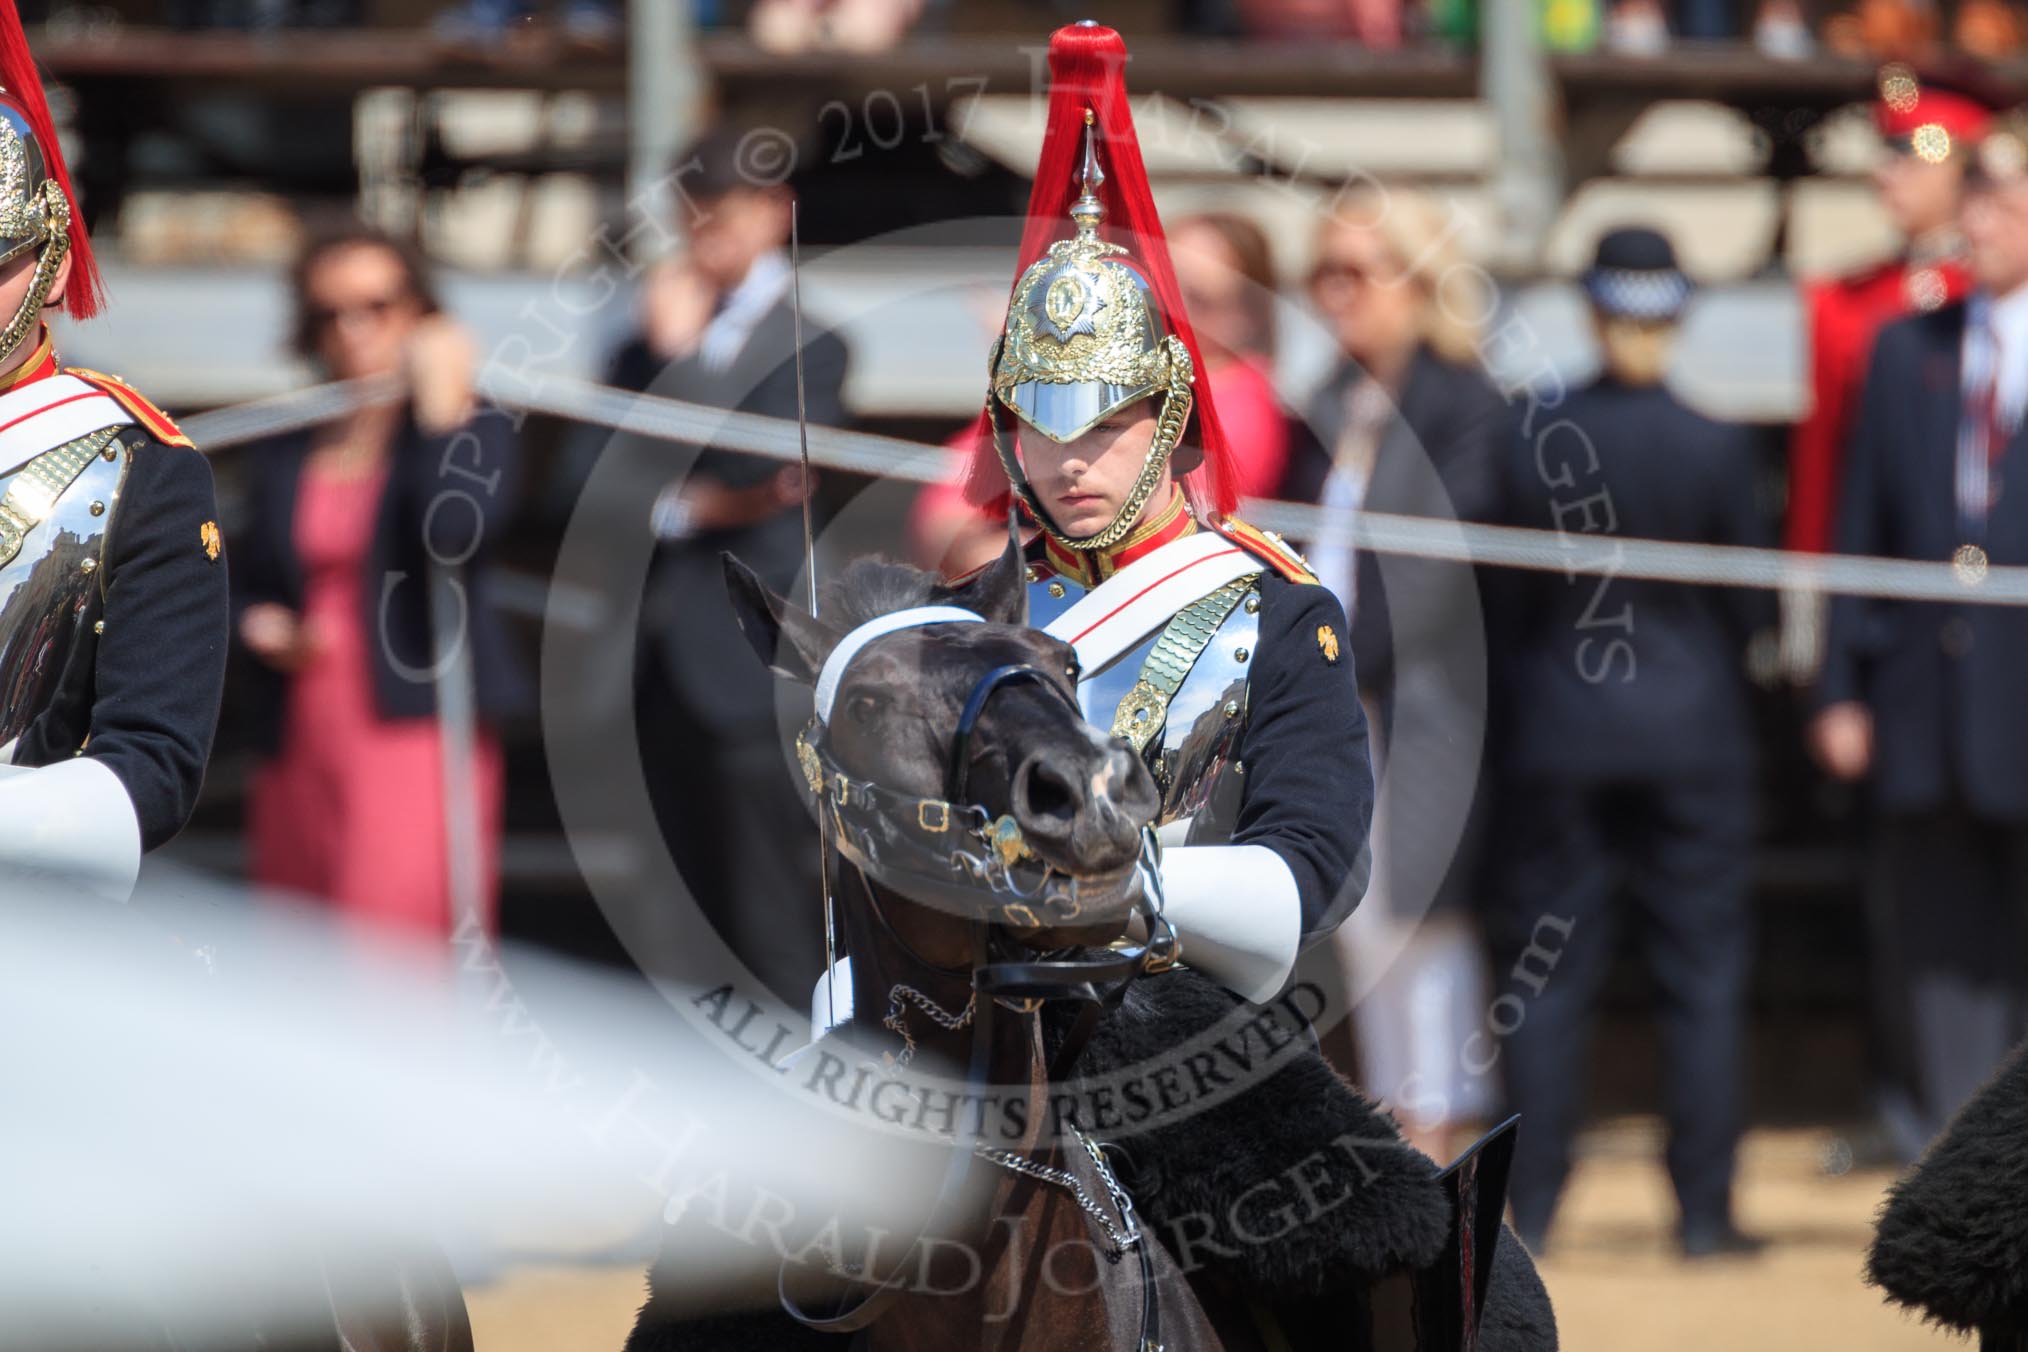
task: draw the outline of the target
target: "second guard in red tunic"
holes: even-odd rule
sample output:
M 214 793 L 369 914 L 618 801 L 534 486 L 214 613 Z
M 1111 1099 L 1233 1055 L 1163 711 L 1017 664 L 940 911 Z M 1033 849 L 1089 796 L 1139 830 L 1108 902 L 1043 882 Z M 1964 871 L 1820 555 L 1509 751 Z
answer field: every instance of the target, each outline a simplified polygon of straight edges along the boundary
M 1883 204 L 1907 239 L 1902 253 L 1862 271 L 1806 284 L 1803 292 L 1809 327 L 1811 406 L 1795 429 L 1791 448 L 1789 493 L 1784 543 L 1791 550 L 1822 553 L 1830 548 L 1843 455 L 1874 339 L 1882 326 L 1905 315 L 1929 311 L 1963 297 L 1969 285 L 1955 224 L 1955 188 L 1966 150 L 1983 135 L 1995 104 L 1976 78 L 1915 71 L 1904 65 L 1883 68 L 1873 114 L 1892 160 L 1875 176 Z M 1897 184 L 1912 171 L 1948 172 L 1954 182 L 1946 200 L 1919 184 Z

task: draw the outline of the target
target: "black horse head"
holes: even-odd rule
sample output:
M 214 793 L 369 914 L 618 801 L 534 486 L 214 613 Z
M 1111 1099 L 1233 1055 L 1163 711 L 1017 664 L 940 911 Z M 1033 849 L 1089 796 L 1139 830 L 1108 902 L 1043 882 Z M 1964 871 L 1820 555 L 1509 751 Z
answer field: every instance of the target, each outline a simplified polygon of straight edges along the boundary
M 840 639 L 863 622 L 910 607 L 949 605 L 973 611 L 987 623 L 942 623 L 904 629 L 875 638 L 854 654 L 841 679 L 823 735 L 828 754 L 843 773 L 924 800 L 944 797 L 954 770 L 964 779 L 966 800 L 992 818 L 1011 817 L 1032 854 L 1060 873 L 1089 884 L 1094 899 L 1108 896 L 1107 882 L 1121 882 L 1118 894 L 1081 917 L 1079 928 L 1109 923 L 1116 935 L 1131 910 L 1124 885 L 1139 857 L 1141 828 L 1152 820 L 1159 804 L 1151 776 L 1132 749 L 1085 723 L 1075 704 L 1076 661 L 1070 646 L 1028 626 L 1023 560 L 1011 545 L 996 562 L 963 583 L 949 586 L 922 570 L 878 558 L 855 561 L 827 589 L 818 620 L 770 592 L 747 567 L 727 555 L 726 568 L 736 616 L 762 659 L 781 675 L 812 685 Z M 958 766 L 952 757 L 966 703 L 994 671 L 1011 665 L 1037 668 L 1046 679 L 999 683 L 979 713 Z

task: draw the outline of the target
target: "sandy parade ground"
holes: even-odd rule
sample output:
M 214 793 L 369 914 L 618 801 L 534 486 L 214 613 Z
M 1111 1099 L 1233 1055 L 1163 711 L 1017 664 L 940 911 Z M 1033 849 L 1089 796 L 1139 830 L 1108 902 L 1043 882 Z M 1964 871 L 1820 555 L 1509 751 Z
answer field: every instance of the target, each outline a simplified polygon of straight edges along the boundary
M 1569 1198 L 1541 1265 L 1557 1307 L 1563 1347 L 1574 1352 L 1762 1352 L 1807 1348 L 1912 1349 L 1964 1346 L 1891 1308 L 1859 1276 L 1873 1214 L 1892 1175 L 1883 1169 L 1841 1169 L 1839 1139 L 1822 1129 L 1762 1128 L 1750 1133 L 1743 1151 L 1739 1197 L 1741 1224 L 1772 1241 L 1760 1257 L 1687 1264 L 1676 1257 L 1670 1232 L 1672 1205 L 1660 1161 L 1660 1129 L 1654 1119 L 1626 1116 L 1589 1131 Z M 467 1294 L 480 1352 L 618 1352 L 646 1288 L 641 1267 L 628 1263 L 581 1266 L 515 1266 Z

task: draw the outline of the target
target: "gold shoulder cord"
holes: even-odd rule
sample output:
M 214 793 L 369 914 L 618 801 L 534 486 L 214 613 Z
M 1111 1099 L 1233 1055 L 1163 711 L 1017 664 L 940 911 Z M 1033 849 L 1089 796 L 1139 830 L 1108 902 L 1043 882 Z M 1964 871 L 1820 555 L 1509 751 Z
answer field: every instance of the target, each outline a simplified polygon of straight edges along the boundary
M 1192 668 L 1224 622 L 1255 583 L 1258 575 L 1248 575 L 1226 584 L 1183 609 L 1169 622 L 1144 662 L 1134 687 L 1119 701 L 1110 729 L 1111 735 L 1125 738 L 1141 753 L 1165 725 L 1168 706 Z
M 41 453 L 13 476 L 0 500 L 0 566 L 5 566 L 18 554 L 28 534 L 51 515 L 63 493 L 118 434 L 120 427 L 109 427 Z

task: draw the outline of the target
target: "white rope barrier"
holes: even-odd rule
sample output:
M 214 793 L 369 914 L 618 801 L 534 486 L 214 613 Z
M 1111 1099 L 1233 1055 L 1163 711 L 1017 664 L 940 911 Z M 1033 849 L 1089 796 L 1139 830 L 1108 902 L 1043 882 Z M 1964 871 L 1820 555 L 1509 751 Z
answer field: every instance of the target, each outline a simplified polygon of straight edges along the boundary
M 1250 499 L 1242 515 L 1259 527 L 1300 540 L 1345 536 L 1376 553 L 1593 576 L 1633 578 L 1691 584 L 1863 595 L 1906 600 L 2028 605 L 2028 568 L 1866 557 L 1806 555 L 1777 550 L 1566 533 Z M 795 421 L 729 411 L 562 377 L 543 377 L 537 384 L 482 375 L 479 392 L 497 406 L 606 427 L 617 431 L 747 453 L 794 463 L 801 457 Z M 390 383 L 339 382 L 194 416 L 182 426 L 201 447 L 217 449 L 327 421 L 364 402 L 397 396 Z M 873 477 L 929 484 L 946 481 L 954 466 L 949 449 L 874 434 L 814 426 L 809 429 L 809 458 L 820 467 Z
M 390 379 L 334 382 L 214 410 L 179 420 L 181 428 L 201 449 L 214 450 L 282 434 L 336 419 L 358 407 L 399 396 L 400 384 Z

